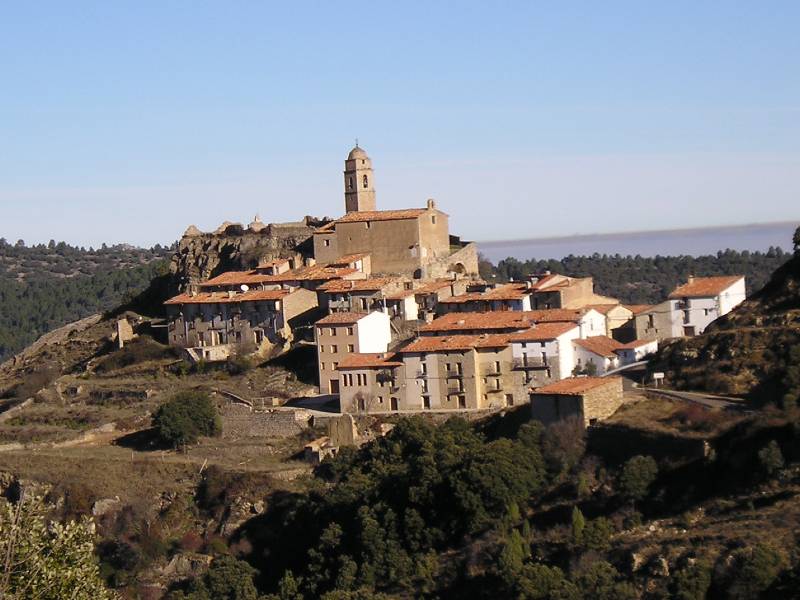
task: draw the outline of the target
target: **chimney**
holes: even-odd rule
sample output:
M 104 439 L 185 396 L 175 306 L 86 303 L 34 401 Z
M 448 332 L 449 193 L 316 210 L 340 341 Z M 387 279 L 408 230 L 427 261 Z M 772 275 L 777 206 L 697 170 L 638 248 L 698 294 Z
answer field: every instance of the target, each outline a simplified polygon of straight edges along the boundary
M 231 299 L 234 297 L 235 292 L 233 290 L 229 290 L 228 293 L 228 298 Z
M 689 275 L 688 278 L 688 283 L 690 284 L 694 282 L 695 278 L 695 276 L 693 275 Z

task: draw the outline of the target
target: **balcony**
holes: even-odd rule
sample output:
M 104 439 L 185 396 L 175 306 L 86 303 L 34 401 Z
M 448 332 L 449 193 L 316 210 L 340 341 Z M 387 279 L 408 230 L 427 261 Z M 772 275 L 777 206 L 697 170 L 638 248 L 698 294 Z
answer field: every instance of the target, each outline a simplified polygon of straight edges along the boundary
M 328 304 L 329 309 L 332 311 L 351 311 L 351 304 L 349 300 L 331 300 Z
M 541 369 L 550 367 L 552 363 L 557 361 L 557 355 L 555 356 L 548 356 L 547 358 L 539 357 L 515 358 L 513 362 L 513 368 L 516 370 Z
M 464 377 L 463 372 L 460 372 L 456 370 L 447 370 L 445 374 L 447 378 L 462 378 Z
M 454 386 L 448 385 L 446 389 L 446 393 L 449 395 L 454 395 L 465 394 L 465 390 L 462 389 L 457 386 Z
M 481 371 L 481 376 L 498 376 L 502 374 L 502 370 L 501 366 L 497 365 L 491 365 L 484 367 Z

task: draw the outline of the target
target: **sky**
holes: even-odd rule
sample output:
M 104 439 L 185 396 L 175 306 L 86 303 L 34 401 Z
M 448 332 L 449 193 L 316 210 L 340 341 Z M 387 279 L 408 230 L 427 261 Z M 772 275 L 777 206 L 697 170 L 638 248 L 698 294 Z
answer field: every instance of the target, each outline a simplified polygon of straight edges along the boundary
M 373 160 L 379 209 L 423 206 L 428 197 L 451 216 L 451 230 L 469 239 L 497 240 L 800 219 L 800 2 L 549 2 L 280 2 L 86 2 L 72 1 L 0 3 L 0 237 L 35 243 L 56 239 L 79 245 L 172 243 L 191 224 L 210 231 L 226 220 L 247 223 L 258 213 L 264 222 L 292 221 L 305 215 L 338 216 L 344 211 L 342 164 L 356 137 Z

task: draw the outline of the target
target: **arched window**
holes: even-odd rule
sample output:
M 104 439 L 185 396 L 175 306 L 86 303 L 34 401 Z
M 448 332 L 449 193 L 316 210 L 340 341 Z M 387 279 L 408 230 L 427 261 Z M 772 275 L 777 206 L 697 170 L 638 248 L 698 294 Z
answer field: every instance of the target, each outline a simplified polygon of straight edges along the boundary
M 348 189 L 352 190 L 354 186 L 354 181 L 352 175 L 348 180 Z
M 363 188 L 368 188 L 368 179 L 367 175 L 364 175 L 363 178 Z

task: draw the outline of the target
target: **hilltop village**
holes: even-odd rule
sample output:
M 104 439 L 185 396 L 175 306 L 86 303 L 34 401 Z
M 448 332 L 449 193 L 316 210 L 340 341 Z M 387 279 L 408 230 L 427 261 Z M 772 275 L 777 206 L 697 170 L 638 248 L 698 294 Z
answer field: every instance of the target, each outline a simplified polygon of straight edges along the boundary
M 624 305 L 615 298 L 595 294 L 592 277 L 576 278 L 546 271 L 523 281 L 492 283 L 479 279 L 477 246 L 450 234 L 448 216 L 430 198 L 423 207 L 397 210 L 378 210 L 372 161 L 358 145 L 351 150 L 344 163 L 344 215 L 336 219 L 306 219 L 301 223 L 265 225 L 257 218 L 246 227 L 227 222 L 211 235 L 189 227 L 178 251 L 187 256 L 198 238 L 206 251 L 216 238 L 256 236 L 260 240 L 247 250 L 252 269 L 222 270 L 223 260 L 196 268 L 180 293 L 166 301 L 169 344 L 183 350 L 193 362 L 225 360 L 235 354 L 279 355 L 296 344 L 315 344 L 320 395 L 338 396 L 341 413 L 366 413 L 493 409 L 531 402 L 535 417 L 547 422 L 578 414 L 587 425 L 611 415 L 622 404 L 622 381 L 612 374 L 646 359 L 664 339 L 701 334 L 709 324 L 745 300 L 744 276 L 691 278 L 657 305 Z

